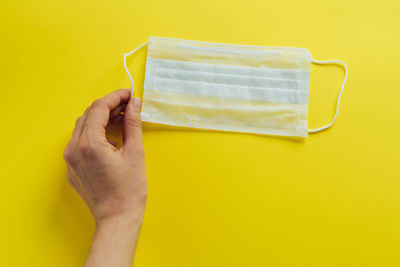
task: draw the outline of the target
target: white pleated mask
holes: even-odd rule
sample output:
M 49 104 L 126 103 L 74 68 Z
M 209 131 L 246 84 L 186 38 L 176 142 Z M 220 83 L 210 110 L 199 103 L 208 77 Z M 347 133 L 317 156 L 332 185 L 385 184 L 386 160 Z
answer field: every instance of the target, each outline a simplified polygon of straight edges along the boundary
M 166 38 L 151 37 L 150 41 L 140 46 L 131 52 L 124 55 L 124 65 L 132 84 L 132 96 L 134 92 L 134 83 L 126 64 L 126 57 L 148 44 L 147 59 L 141 116 L 143 121 L 167 125 L 226 131 L 273 135 L 307 137 L 309 132 L 317 132 L 328 128 L 333 125 L 338 114 L 341 95 L 347 76 L 347 66 L 341 61 L 336 60 L 328 61 L 317 61 L 312 59 L 309 50 L 301 48 L 246 46 L 203 42 Z M 308 130 L 308 100 L 311 62 L 318 64 L 341 64 L 345 69 L 345 76 L 338 97 L 335 116 L 330 124 L 314 130 Z

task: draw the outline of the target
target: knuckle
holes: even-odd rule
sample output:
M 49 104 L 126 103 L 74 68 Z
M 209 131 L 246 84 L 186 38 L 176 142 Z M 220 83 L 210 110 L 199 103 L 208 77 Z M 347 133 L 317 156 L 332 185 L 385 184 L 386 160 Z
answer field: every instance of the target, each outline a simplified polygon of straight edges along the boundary
M 78 147 L 79 151 L 85 156 L 89 156 L 93 154 L 94 149 L 92 144 L 85 138 L 81 138 L 79 142 Z
M 143 161 L 144 163 L 145 156 L 145 152 L 144 148 L 139 146 L 140 147 L 136 147 L 133 151 L 135 158 L 138 163 L 139 161 L 141 165 Z
M 138 199 L 142 202 L 146 203 L 148 198 L 148 191 L 147 189 L 148 188 L 144 189 L 138 194 L 137 195 Z
M 103 100 L 99 99 L 97 99 L 93 101 L 92 106 L 93 107 L 97 107 L 102 105 L 103 104 Z
M 145 158 L 145 151 L 143 146 L 142 146 L 136 150 L 136 152 L 138 156 L 139 157 L 143 159 Z
M 80 122 L 82 118 L 82 116 L 81 116 L 77 118 L 76 121 L 75 125 L 78 125 L 79 121 Z
M 136 115 L 131 119 L 127 121 L 127 123 L 129 127 L 141 129 L 142 127 L 142 122 L 141 122 L 139 114 Z
M 74 183 L 71 177 L 70 176 L 69 174 L 67 177 L 67 180 L 70 186 L 74 187 Z
M 68 144 L 65 149 L 63 155 L 64 159 L 67 163 L 71 163 L 73 159 L 73 156 L 72 151 L 69 144 Z

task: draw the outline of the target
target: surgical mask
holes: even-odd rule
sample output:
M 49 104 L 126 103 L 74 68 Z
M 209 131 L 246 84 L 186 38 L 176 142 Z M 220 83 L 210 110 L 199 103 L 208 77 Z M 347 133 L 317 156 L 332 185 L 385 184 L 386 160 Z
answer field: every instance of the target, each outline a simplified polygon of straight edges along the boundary
M 339 105 L 344 85 L 347 78 L 347 66 L 340 60 L 322 61 L 312 60 L 309 50 L 301 48 L 249 46 L 224 44 L 165 38 L 151 37 L 149 42 L 124 55 L 124 66 L 131 81 L 133 96 L 134 90 L 134 82 L 126 63 L 126 58 L 148 44 L 147 58 L 141 115 L 142 121 L 166 125 L 235 132 L 285 136 L 307 137 L 309 132 L 317 132 L 331 127 L 336 120 L 339 110 Z M 331 123 L 325 126 L 312 130 L 308 130 L 308 104 L 310 73 L 311 62 L 318 64 L 341 64 L 345 70 L 345 76 L 337 100 L 336 112 Z

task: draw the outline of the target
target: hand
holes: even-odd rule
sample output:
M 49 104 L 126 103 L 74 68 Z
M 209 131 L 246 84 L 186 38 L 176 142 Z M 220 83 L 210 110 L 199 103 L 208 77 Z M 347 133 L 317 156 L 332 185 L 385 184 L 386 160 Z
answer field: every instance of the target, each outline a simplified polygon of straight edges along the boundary
M 140 98 L 130 98 L 130 90 L 118 90 L 94 102 L 77 121 L 71 139 L 64 152 L 64 157 L 68 167 L 67 172 L 68 181 L 79 194 L 90 209 L 96 223 L 95 235 L 90 255 L 87 262 L 87 266 L 131 266 L 133 259 L 133 252 L 143 218 L 147 194 L 147 187 L 140 115 Z M 106 138 L 106 128 L 110 123 L 123 120 L 123 146 L 119 149 Z M 103 254 L 110 256 L 113 250 L 115 254 L 105 259 Z

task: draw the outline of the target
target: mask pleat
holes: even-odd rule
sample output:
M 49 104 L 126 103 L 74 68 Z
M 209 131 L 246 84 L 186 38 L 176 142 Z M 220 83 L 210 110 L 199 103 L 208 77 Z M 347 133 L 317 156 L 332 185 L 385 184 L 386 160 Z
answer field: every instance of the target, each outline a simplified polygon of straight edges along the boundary
M 142 119 L 149 122 L 178 126 L 228 131 L 293 136 L 307 136 L 308 98 L 308 93 L 310 69 L 310 55 L 306 49 L 257 47 L 207 43 L 173 39 L 152 37 L 149 45 L 143 98 Z
M 216 129 L 220 128 L 233 127 L 239 132 L 241 127 L 245 131 L 249 131 L 245 129 L 258 129 L 258 133 L 268 134 L 268 132 L 274 129 L 279 129 L 288 132 L 301 129 L 300 127 L 296 126 L 298 121 L 307 119 L 307 106 L 303 104 L 283 104 L 269 103 L 262 101 L 252 101 L 240 99 L 214 98 L 214 97 L 193 95 L 170 92 L 166 92 L 150 90 L 146 92 L 146 101 L 145 108 L 146 112 L 142 112 L 143 119 L 154 123 L 161 123 L 173 125 L 180 124 L 190 127 L 194 122 L 206 129 Z M 159 112 L 161 110 L 166 112 Z

